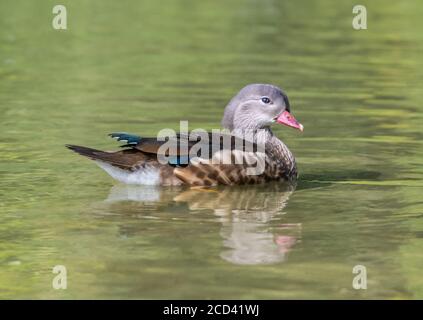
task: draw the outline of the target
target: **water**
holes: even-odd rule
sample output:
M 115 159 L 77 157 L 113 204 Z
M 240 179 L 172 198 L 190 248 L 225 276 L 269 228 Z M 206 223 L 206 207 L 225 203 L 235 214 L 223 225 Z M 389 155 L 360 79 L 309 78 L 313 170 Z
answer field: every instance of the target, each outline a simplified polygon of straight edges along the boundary
M 368 6 L 368 31 L 354 31 L 351 26 L 353 1 L 209 1 L 107 1 L 61 1 L 68 9 L 68 31 L 54 31 L 51 26 L 53 1 L 1 1 L 0 6 L 0 298 L 246 298 L 256 299 L 311 298 L 387 298 L 392 299 L 423 298 L 423 241 L 422 92 L 423 6 L 419 1 L 373 1 Z M 71 143 L 106 149 L 117 149 L 117 144 L 105 135 L 112 131 L 127 131 L 151 137 L 161 128 L 178 128 L 180 120 L 190 120 L 190 128 L 218 129 L 225 104 L 245 83 L 266 82 L 282 86 L 290 97 L 293 114 L 306 126 L 303 135 L 285 127 L 275 127 L 275 131 L 296 155 L 301 176 L 295 191 L 280 185 L 220 188 L 207 191 L 176 188 L 127 187 L 116 183 L 91 162 L 64 149 L 64 144 Z M 54 265 L 65 265 L 68 273 L 68 289 L 53 290 Z M 367 290 L 354 290 L 352 286 L 354 265 L 367 267 Z

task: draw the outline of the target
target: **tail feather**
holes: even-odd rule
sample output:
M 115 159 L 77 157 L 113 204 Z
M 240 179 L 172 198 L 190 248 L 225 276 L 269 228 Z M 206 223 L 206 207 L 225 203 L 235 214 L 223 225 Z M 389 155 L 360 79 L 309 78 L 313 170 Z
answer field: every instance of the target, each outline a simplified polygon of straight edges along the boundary
M 86 147 L 74 145 L 70 145 L 68 144 L 64 146 L 68 147 L 67 148 L 83 156 L 84 156 L 88 157 L 94 160 L 98 160 L 97 159 L 101 160 L 106 155 L 110 153 Z
M 75 152 L 81 155 L 89 158 L 93 160 L 104 162 L 119 167 L 123 169 L 131 170 L 136 165 L 144 163 L 150 159 L 147 156 L 138 150 L 134 149 L 128 149 L 120 151 L 114 152 L 109 152 L 103 151 L 81 146 L 71 145 L 66 145 L 66 147 Z

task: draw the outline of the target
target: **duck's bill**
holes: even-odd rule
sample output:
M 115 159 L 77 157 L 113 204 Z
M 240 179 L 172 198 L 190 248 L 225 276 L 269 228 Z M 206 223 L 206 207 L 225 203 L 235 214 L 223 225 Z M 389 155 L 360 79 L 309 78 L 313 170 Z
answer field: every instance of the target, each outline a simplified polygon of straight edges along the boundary
M 294 116 L 289 113 L 288 111 L 284 111 L 282 114 L 277 117 L 276 121 L 281 124 L 283 124 L 287 126 L 295 128 L 301 131 L 301 133 L 304 129 L 303 125 L 298 122 L 294 117 Z

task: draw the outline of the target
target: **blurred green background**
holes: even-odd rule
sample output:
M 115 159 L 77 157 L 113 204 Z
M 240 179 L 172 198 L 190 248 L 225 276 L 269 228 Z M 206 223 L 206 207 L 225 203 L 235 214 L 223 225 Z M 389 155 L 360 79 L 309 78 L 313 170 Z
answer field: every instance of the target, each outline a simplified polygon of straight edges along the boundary
M 422 200 L 423 182 L 423 104 L 423 3 L 419 1 L 360 1 L 368 8 L 368 30 L 356 31 L 351 26 L 355 1 L 213 0 L 116 1 L 84 0 L 43 1 L 1 0 L 0 5 L 0 298 L 62 299 L 85 298 L 174 298 L 283 299 L 287 298 L 388 299 L 423 298 L 423 204 Z M 275 127 L 275 132 L 296 155 L 301 177 L 295 192 L 276 186 L 221 188 L 208 193 L 172 188 L 121 187 L 92 163 L 64 149 L 64 144 L 71 143 L 109 149 L 117 148 L 117 144 L 106 136 L 109 132 L 124 131 L 154 136 L 160 128 L 179 127 L 179 120 L 190 120 L 190 128 L 218 129 L 224 106 L 241 87 L 252 82 L 274 83 L 284 88 L 290 98 L 293 113 L 306 127 L 303 135 L 287 128 Z M 52 29 L 52 7 L 58 3 L 67 6 L 67 30 Z M 69 274 L 67 290 L 52 289 L 53 266 L 65 265 Z M 359 263 L 367 267 L 367 290 L 352 289 L 353 267 Z

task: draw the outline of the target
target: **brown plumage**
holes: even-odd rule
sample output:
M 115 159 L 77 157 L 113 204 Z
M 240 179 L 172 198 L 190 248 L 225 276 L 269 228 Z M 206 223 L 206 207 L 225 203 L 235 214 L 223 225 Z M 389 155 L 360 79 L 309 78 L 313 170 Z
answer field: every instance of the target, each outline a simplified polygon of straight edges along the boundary
M 211 186 L 221 184 L 225 185 L 242 184 L 254 184 L 274 180 L 295 180 L 297 176 L 297 169 L 295 159 L 284 143 L 274 136 L 270 128 L 271 123 L 276 121 L 302 130 L 302 126 L 292 117 L 287 96 L 277 87 L 270 85 L 258 85 L 245 86 L 230 102 L 226 108 L 222 124 L 231 132 L 223 134 L 213 134 L 209 133 L 205 136 L 197 135 L 191 141 L 187 139 L 187 135 L 180 134 L 165 141 L 160 141 L 156 138 L 144 138 L 124 133 L 115 133 L 110 136 L 127 142 L 122 151 L 108 152 L 67 144 L 68 148 L 95 161 L 114 178 L 127 183 L 170 185 Z M 248 145 L 254 149 L 247 150 L 255 152 L 246 152 L 244 146 Z M 199 150 L 204 151 L 198 159 L 197 155 Z M 247 133 L 251 135 L 247 137 L 243 134 Z M 222 159 L 230 161 L 222 163 Z M 255 167 L 257 172 L 252 172 Z

